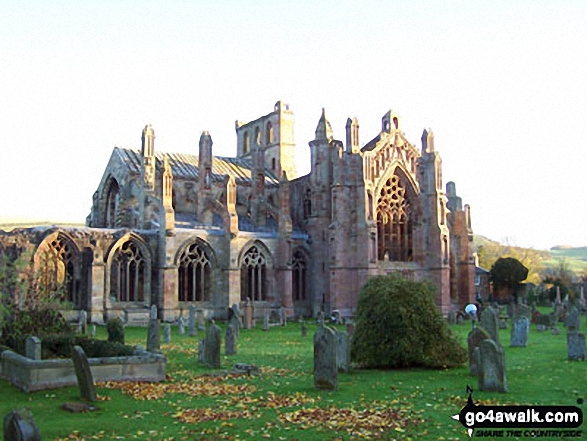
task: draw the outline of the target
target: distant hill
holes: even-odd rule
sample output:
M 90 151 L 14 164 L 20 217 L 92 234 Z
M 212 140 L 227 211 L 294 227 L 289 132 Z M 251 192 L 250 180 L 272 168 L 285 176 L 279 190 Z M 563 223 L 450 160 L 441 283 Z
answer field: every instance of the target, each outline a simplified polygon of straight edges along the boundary
M 59 221 L 37 220 L 20 220 L 4 219 L 0 219 L 0 230 L 9 231 L 19 228 L 30 228 L 40 226 L 48 226 L 71 227 L 84 227 L 86 223 L 73 222 Z

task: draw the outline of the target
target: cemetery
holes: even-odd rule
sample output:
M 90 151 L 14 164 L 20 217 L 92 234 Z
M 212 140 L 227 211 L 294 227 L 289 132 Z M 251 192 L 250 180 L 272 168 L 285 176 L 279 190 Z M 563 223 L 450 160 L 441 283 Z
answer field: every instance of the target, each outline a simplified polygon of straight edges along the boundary
M 208 322 L 190 326 L 192 332 L 183 332 L 180 322 L 164 323 L 164 340 L 159 341 L 159 321 L 155 318 L 147 327 L 125 326 L 117 337 L 129 346 L 141 348 L 147 343 L 153 351 L 126 357 L 127 371 L 140 372 L 130 359 L 159 359 L 159 365 L 151 371 L 152 377 L 138 375 L 133 379 L 109 366 L 110 379 L 99 370 L 104 362 L 89 358 L 80 346 L 74 346 L 71 360 L 39 360 L 38 338 L 27 339 L 26 357 L 7 350 L 3 352 L 0 411 L 4 419 L 4 433 L 28 434 L 16 439 L 66 441 L 99 439 L 178 440 L 204 439 L 208 440 L 263 439 L 343 440 L 374 439 L 392 440 L 427 439 L 463 440 L 467 436 L 464 428 L 449 417 L 466 405 L 468 385 L 473 388 L 476 405 L 575 405 L 585 399 L 584 318 L 571 307 L 560 327 L 565 329 L 559 333 L 541 331 L 536 321 L 530 324 L 528 308 L 518 308 L 505 329 L 498 325 L 499 310 L 485 307 L 475 320 L 441 326 L 425 314 L 410 318 L 410 339 L 419 321 L 425 321 L 429 340 L 441 338 L 458 344 L 456 360 L 465 360 L 449 367 L 426 365 L 431 360 L 425 356 L 413 366 L 404 360 L 404 365 L 391 368 L 388 361 L 356 362 L 357 341 L 378 325 L 360 323 L 361 306 L 355 322 L 342 323 L 337 317 L 297 318 L 277 323 L 244 320 L 245 314 L 234 307 L 228 321 Z M 23 364 L 63 363 L 69 365 L 68 381 L 43 390 L 23 387 L 8 374 L 17 370 L 9 364 L 18 356 Z M 92 331 L 98 341 L 113 338 L 106 326 L 98 326 Z M 397 315 L 387 317 L 387 326 L 393 328 Z M 549 309 L 541 306 L 540 314 L 548 315 Z

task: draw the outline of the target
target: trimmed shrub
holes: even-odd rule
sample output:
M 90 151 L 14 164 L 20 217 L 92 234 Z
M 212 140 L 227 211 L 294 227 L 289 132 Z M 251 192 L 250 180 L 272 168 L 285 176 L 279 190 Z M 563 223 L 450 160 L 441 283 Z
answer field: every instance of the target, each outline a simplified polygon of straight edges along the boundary
M 124 324 L 118 317 L 108 320 L 106 324 L 108 336 L 108 341 L 112 343 L 119 343 L 124 345 L 125 341 L 125 335 Z
M 355 319 L 356 323 L 352 339 L 351 352 L 352 360 L 363 367 L 398 368 L 417 366 L 431 368 L 455 367 L 464 363 L 467 359 L 465 349 L 458 343 L 434 302 L 435 290 L 432 284 L 425 282 L 412 282 L 398 275 L 371 277 L 360 291 Z
M 43 359 L 58 358 L 70 358 L 72 350 L 74 345 L 80 345 L 88 358 L 101 358 L 106 357 L 129 356 L 134 354 L 134 348 L 118 343 L 114 343 L 103 340 L 99 340 L 80 336 L 76 337 L 68 336 L 51 336 L 42 341 L 42 355 Z

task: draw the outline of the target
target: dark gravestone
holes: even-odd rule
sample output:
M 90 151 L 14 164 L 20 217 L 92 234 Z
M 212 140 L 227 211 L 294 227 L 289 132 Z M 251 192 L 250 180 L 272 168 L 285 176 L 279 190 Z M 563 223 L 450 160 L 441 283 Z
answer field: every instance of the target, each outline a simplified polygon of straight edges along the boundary
M 505 355 L 503 349 L 491 339 L 481 341 L 479 348 L 478 384 L 479 390 L 484 391 L 503 392 L 507 392 L 508 387 L 505 366 Z
M 468 350 L 469 365 L 470 369 L 470 375 L 477 375 L 478 371 L 478 364 L 475 357 L 474 351 L 479 346 L 482 341 L 491 338 L 488 332 L 482 328 L 478 327 L 470 331 L 467 338 Z
M 240 322 L 239 314 L 240 314 L 237 303 L 236 304 L 232 306 L 234 307 L 228 308 L 228 325 L 232 325 L 236 334 L 236 337 L 238 337 L 240 328 L 241 327 Z
M 3 424 L 3 439 L 6 441 L 40 441 L 41 439 L 40 433 L 34 421 L 32 413 L 27 409 L 22 409 L 18 410 L 13 410 L 5 416 Z
M 72 354 L 72 359 L 82 399 L 91 402 L 97 402 L 97 396 L 94 383 L 87 356 L 81 347 L 77 345 L 73 347 Z
M 337 366 L 338 372 L 348 372 L 350 368 L 350 349 L 349 338 L 348 334 L 344 331 L 337 331 L 336 334 L 337 352 L 336 356 L 337 360 Z
M 528 343 L 528 339 L 530 324 L 529 318 L 525 316 L 517 316 L 514 320 L 511 331 L 511 341 L 510 343 L 511 347 L 526 347 Z
M 35 360 L 41 360 L 42 358 L 41 352 L 42 346 L 41 340 L 35 336 L 31 336 L 26 338 L 25 343 L 25 356 L 30 359 Z
M 576 333 L 567 332 L 567 339 L 568 359 L 572 361 L 585 361 L 585 335 L 580 333 Z
M 204 348 L 204 364 L 210 367 L 215 368 L 220 368 L 221 344 L 221 328 L 212 321 L 211 320 L 212 325 L 208 328 Z
M 160 350 L 160 320 L 151 318 L 148 324 L 147 347 L 147 351 L 152 352 L 156 352 Z
M 225 335 L 225 355 L 235 355 L 237 352 L 237 330 L 233 323 L 229 323 L 226 328 Z
M 499 345 L 500 344 L 499 335 L 499 315 L 498 311 L 491 307 L 483 308 L 480 319 L 480 326 L 488 332 L 494 342 Z
M 314 335 L 314 388 L 319 389 L 334 390 L 338 389 L 337 345 L 335 331 L 325 326 L 322 318 L 320 327 Z

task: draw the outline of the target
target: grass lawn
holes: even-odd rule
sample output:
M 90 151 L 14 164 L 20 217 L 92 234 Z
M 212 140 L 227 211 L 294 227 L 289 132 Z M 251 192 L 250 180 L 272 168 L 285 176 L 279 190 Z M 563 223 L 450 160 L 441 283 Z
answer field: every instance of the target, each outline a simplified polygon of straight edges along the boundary
M 241 331 L 238 341 L 238 355 L 222 358 L 222 369 L 230 370 L 234 364 L 240 362 L 258 365 L 262 369 L 259 377 L 202 377 L 214 371 L 197 364 L 197 340 L 203 336 L 202 332 L 195 338 L 180 336 L 173 330 L 173 343 L 161 347 L 168 360 L 168 381 L 161 383 L 98 384 L 99 411 L 83 414 L 72 414 L 60 409 L 61 403 L 78 400 L 79 389 L 72 387 L 26 394 L 0 379 L 0 416 L 6 415 L 11 409 L 26 407 L 32 410 L 43 440 L 239 440 L 243 439 L 304 440 L 394 439 L 403 440 L 467 440 L 468 436 L 464 428 L 449 417 L 460 411 L 466 401 L 466 384 L 476 387 L 477 379 L 468 375 L 468 365 L 457 369 L 436 371 L 417 369 L 388 371 L 372 370 L 356 371 L 339 375 L 339 390 L 335 392 L 316 391 L 313 387 L 313 355 L 312 336 L 317 326 L 308 324 L 308 337 L 302 337 L 299 323 L 291 323 L 264 333 L 260 328 Z M 556 336 L 548 332 L 538 333 L 533 324 L 527 348 L 509 348 L 509 330 L 501 330 L 501 340 L 505 348 L 509 393 L 503 394 L 474 391 L 473 397 L 477 404 L 576 405 L 579 397 L 587 401 L 587 362 L 567 362 L 565 333 Z M 127 343 L 146 345 L 146 329 L 129 328 L 126 335 Z M 452 327 L 465 347 L 470 324 Z M 583 438 L 569 438 L 587 440 L 587 424 L 583 423 Z M 98 338 L 105 338 L 105 329 L 98 329 Z M 587 414 L 587 404 L 581 404 L 580 408 Z

